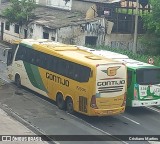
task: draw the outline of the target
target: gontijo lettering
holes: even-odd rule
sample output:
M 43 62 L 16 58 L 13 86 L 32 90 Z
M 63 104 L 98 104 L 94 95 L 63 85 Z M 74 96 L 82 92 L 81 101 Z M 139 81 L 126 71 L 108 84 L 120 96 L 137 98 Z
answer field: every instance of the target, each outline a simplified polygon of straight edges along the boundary
M 47 72 L 46 73 L 46 78 L 58 83 L 62 85 L 64 85 L 68 87 L 69 87 L 69 81 L 65 79 L 62 79 L 61 77 L 51 74 Z
M 108 85 L 106 86 L 114 85 L 118 85 L 125 84 L 125 80 L 122 80 L 118 81 L 107 81 L 101 82 L 97 82 L 97 86 L 105 86 Z

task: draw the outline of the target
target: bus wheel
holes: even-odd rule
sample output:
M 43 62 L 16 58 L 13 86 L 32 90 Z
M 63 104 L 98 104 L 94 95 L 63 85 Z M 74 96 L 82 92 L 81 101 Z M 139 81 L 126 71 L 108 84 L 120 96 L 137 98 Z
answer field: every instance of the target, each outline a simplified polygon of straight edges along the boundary
M 73 114 L 74 113 L 73 102 L 71 98 L 68 98 L 66 102 L 66 108 L 68 113 Z
M 19 75 L 17 74 L 15 77 L 15 83 L 18 88 L 22 87 L 21 86 L 21 79 Z
M 56 103 L 59 109 L 64 109 L 65 107 L 65 102 L 63 98 L 63 95 L 62 94 L 58 94 L 56 98 Z

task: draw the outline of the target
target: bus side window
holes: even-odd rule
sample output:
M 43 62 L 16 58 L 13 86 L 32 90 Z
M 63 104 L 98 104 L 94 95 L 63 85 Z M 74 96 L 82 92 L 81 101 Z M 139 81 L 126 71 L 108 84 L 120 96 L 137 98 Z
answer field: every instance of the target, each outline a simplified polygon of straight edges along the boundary
M 13 54 L 11 50 L 8 51 L 7 62 L 7 66 L 11 65 L 12 63 L 13 58 Z
M 23 46 L 21 45 L 20 44 L 16 55 L 15 61 L 20 60 L 22 59 L 23 51 Z
M 36 52 L 36 53 L 35 57 L 36 55 L 35 59 L 35 63 L 37 66 L 41 66 L 42 61 L 41 60 L 42 55 L 41 57 L 42 54 L 40 52 Z
M 40 52 L 39 52 L 38 56 L 39 55 L 37 58 L 37 62 L 38 66 L 43 67 L 41 68 L 46 68 L 47 70 L 46 58 L 46 54 L 44 54 Z
M 24 61 L 29 62 L 30 56 L 30 52 L 28 48 L 25 48 L 25 54 Z
M 68 77 L 72 79 L 74 79 L 74 70 L 75 72 L 74 64 L 70 62 L 68 65 L 67 69 L 68 73 Z
M 26 58 L 27 53 L 26 48 L 23 48 L 23 51 L 21 56 L 21 60 L 25 60 Z
M 35 64 L 36 56 L 36 55 L 34 50 L 31 54 L 31 58 L 30 56 L 31 60 L 31 64 Z
M 62 64 L 60 59 L 58 59 L 57 64 L 57 70 L 55 70 L 55 72 L 61 75 L 62 75 L 61 69 L 62 70 L 61 66 L 62 68 L 61 64 Z
M 57 72 L 58 62 L 58 58 L 54 57 L 52 57 L 52 61 L 50 62 L 52 62 L 50 68 L 51 66 L 51 68 L 53 72 Z
M 132 82 L 132 71 L 128 70 L 127 71 L 127 87 L 131 87 L 130 86 Z
M 21 59 L 26 62 L 30 62 L 31 57 L 30 53 L 32 53 L 29 51 L 31 50 L 26 47 L 22 45 L 21 48 L 22 52 L 21 55 Z

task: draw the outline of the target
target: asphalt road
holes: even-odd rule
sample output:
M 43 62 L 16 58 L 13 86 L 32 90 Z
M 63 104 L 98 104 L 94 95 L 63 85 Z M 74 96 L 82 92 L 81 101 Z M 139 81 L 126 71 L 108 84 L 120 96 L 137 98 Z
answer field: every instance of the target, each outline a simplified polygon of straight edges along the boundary
M 45 99 L 41 96 L 27 89 L 18 89 L 13 83 L 7 82 L 0 88 L 0 107 L 15 117 L 20 117 L 17 119 L 23 123 L 23 124 L 28 125 L 34 130 L 43 134 L 52 135 L 109 135 L 107 134 L 116 135 L 160 135 L 160 112 L 158 109 L 148 108 L 127 108 L 124 114 L 114 116 L 102 117 L 88 117 L 80 114 L 70 115 L 65 112 L 60 110 L 56 107 L 55 103 L 47 99 Z M 107 143 L 143 143 L 141 144 L 150 143 L 154 142 L 142 141 L 135 142 L 133 141 L 127 141 L 123 142 L 119 141 L 105 141 L 99 142 L 101 141 L 95 142 L 97 141 L 85 142 L 79 141 L 78 143 L 96 144 Z M 0 62 L 0 77 L 7 80 L 6 75 L 6 65 Z M 0 48 L 0 60 L 5 60 L 5 57 L 1 56 L 2 52 Z M 76 142 L 65 142 L 63 141 L 59 143 L 66 143 L 70 144 Z

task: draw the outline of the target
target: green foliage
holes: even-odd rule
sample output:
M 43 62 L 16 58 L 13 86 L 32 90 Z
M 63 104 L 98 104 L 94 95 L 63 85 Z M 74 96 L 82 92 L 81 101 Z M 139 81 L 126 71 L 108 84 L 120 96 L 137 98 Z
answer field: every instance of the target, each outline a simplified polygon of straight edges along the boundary
M 128 9 L 128 10 L 125 8 L 120 8 L 116 9 L 116 12 L 119 13 L 127 14 L 134 15 L 136 14 L 136 9 L 131 10 L 133 9 Z M 140 9 L 138 15 L 141 16 L 142 16 L 143 13 L 141 9 L 141 12 Z
M 133 59 L 147 63 L 148 63 L 148 59 L 151 58 L 155 59 L 154 60 L 154 65 L 159 66 L 160 66 L 160 56 L 147 55 L 135 54 L 131 51 L 127 50 L 117 49 L 119 48 L 113 48 L 105 46 L 96 46 L 98 47 L 93 47 L 91 48 L 97 49 L 101 49 L 110 51 L 126 55 L 130 58 Z
M 3 16 L 7 19 L 9 23 L 16 23 L 20 25 L 24 25 L 25 24 L 26 26 L 29 21 L 30 19 L 31 18 L 35 15 L 31 12 L 35 9 L 36 5 L 34 1 L 30 0 L 10 0 L 11 4 L 9 8 L 5 9 L 3 12 Z
M 144 22 L 145 27 L 150 34 L 152 34 L 159 35 L 160 37 L 160 1 L 158 0 L 150 0 L 150 3 L 152 7 L 152 9 L 151 13 L 146 13 L 148 14 L 143 15 L 143 17 L 145 24 Z
M 160 0 L 151 0 L 149 1 L 152 7 L 152 11 L 149 13 L 143 15 L 144 25 L 145 28 L 147 32 L 146 33 L 140 40 L 141 40 L 142 44 L 144 44 L 145 48 L 145 53 L 156 55 L 156 54 L 160 54 Z
M 143 44 L 144 48 L 143 52 L 145 53 L 143 54 L 158 55 L 160 54 L 160 37 L 156 36 L 158 35 L 150 34 L 146 34 L 140 38 L 139 37 L 139 41 Z

